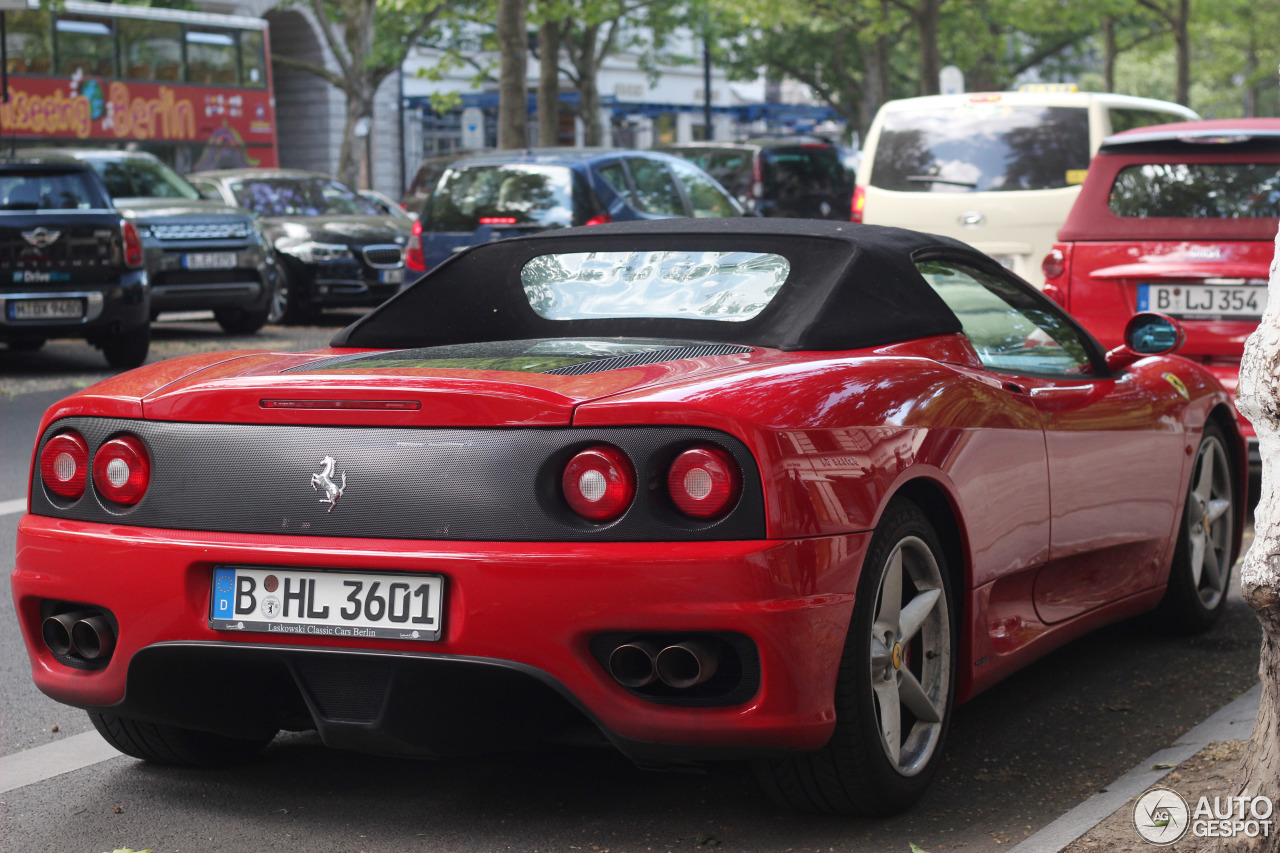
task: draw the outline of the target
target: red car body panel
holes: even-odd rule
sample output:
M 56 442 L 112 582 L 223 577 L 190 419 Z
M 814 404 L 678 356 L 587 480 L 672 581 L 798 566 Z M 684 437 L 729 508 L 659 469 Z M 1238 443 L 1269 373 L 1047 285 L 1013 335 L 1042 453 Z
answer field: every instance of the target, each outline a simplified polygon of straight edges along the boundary
M 211 566 L 222 563 L 443 572 L 450 579 L 444 637 L 430 654 L 513 659 L 553 675 L 611 731 L 641 741 L 662 731 L 664 742 L 812 749 L 827 740 L 834 722 L 830 693 L 864 549 L 889 498 L 905 489 L 926 489 L 954 508 L 964 571 L 960 701 L 1091 627 L 1150 607 L 1163 591 L 1192 450 L 1204 422 L 1226 397 L 1203 372 L 1181 358 L 1148 358 L 1117 378 L 1084 383 L 1019 378 L 1002 381 L 983 371 L 966 338 L 955 335 L 853 353 L 755 353 L 685 360 L 579 377 L 464 371 L 391 371 L 375 375 L 281 374 L 280 370 L 318 356 L 258 353 L 225 360 L 198 355 L 108 381 L 51 407 L 40 427 L 84 411 L 173 420 L 377 426 L 452 426 L 479 422 L 535 427 L 572 422 L 575 427 L 692 424 L 722 430 L 744 441 L 758 462 L 766 496 L 767 541 L 666 544 L 610 543 L 564 545 L 365 540 L 219 534 L 84 523 L 26 516 L 19 526 L 17 567 L 11 579 L 36 682 L 51 697 L 74 704 L 108 706 L 123 699 L 129 655 L 150 645 L 191 642 L 272 644 L 424 651 L 421 644 L 253 634 L 230 636 L 208 628 Z M 635 626 L 674 630 L 694 626 L 740 631 L 763 643 L 761 693 L 748 705 L 725 709 L 656 708 L 616 687 L 589 657 L 584 638 L 593 632 Z M 113 662 L 101 671 L 68 670 L 41 648 L 39 602 L 79 586 L 84 565 L 114 582 L 92 602 L 115 612 L 123 626 Z M 260 399 L 421 400 L 418 411 L 263 409 Z M 1120 514 L 1130 521 L 1108 537 L 1099 540 L 1097 525 Z M 1117 465 L 1151 472 L 1153 476 L 1117 479 Z M 1181 377 L 1190 399 L 1170 393 L 1169 373 Z M 1170 456 L 1189 460 L 1170 469 Z

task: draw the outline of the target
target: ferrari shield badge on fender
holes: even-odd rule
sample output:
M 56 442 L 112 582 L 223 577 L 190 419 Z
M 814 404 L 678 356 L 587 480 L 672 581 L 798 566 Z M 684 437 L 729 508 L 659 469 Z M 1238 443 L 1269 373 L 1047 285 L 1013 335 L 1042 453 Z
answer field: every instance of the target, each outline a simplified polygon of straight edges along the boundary
M 1190 398 L 1189 392 L 1186 386 L 1178 376 L 1172 373 L 1165 373 L 1161 375 L 1184 399 L 1189 400 Z
M 324 495 L 319 502 L 329 504 L 328 512 L 332 512 L 336 505 L 337 500 L 344 494 L 346 485 L 346 476 L 344 471 L 341 475 L 341 487 L 333 479 L 337 462 L 333 457 L 327 456 L 322 461 L 322 472 L 311 475 L 311 485 L 314 490 L 322 490 Z

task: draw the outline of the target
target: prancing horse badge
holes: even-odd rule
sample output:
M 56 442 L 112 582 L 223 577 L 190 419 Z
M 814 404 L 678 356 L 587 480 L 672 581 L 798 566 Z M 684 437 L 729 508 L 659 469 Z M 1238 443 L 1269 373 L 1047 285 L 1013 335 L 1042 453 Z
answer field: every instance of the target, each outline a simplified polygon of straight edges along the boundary
M 314 490 L 323 490 L 324 495 L 318 502 L 329 504 L 328 512 L 332 512 L 336 505 L 337 500 L 342 496 L 345 490 L 346 482 L 345 471 L 341 475 L 341 487 L 333 479 L 337 462 L 333 457 L 327 456 L 322 459 L 323 471 L 311 476 L 311 485 Z

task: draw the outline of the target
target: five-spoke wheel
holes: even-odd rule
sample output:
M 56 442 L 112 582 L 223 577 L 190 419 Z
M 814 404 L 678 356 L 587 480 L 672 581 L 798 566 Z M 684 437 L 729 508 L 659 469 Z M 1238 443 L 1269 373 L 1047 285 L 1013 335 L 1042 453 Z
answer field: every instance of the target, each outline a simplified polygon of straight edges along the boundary
M 765 789 L 778 802 L 801 810 L 834 814 L 881 816 L 901 812 L 921 797 L 938 768 L 954 699 L 956 655 L 955 611 L 943 548 L 929 519 L 914 503 L 898 498 L 887 506 L 866 553 L 835 691 L 836 728 L 829 743 L 819 751 L 799 757 L 756 762 L 757 776 Z

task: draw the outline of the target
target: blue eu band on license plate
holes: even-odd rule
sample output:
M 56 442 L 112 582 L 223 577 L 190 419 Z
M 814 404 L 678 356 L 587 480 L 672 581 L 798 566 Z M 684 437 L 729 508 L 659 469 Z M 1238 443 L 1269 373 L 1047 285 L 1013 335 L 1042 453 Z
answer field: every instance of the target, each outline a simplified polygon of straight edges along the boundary
M 439 640 L 442 630 L 444 577 L 437 575 L 314 570 L 250 566 L 218 566 L 213 570 L 209 625 L 216 630 L 261 632 L 335 638 L 372 638 L 427 641 Z

